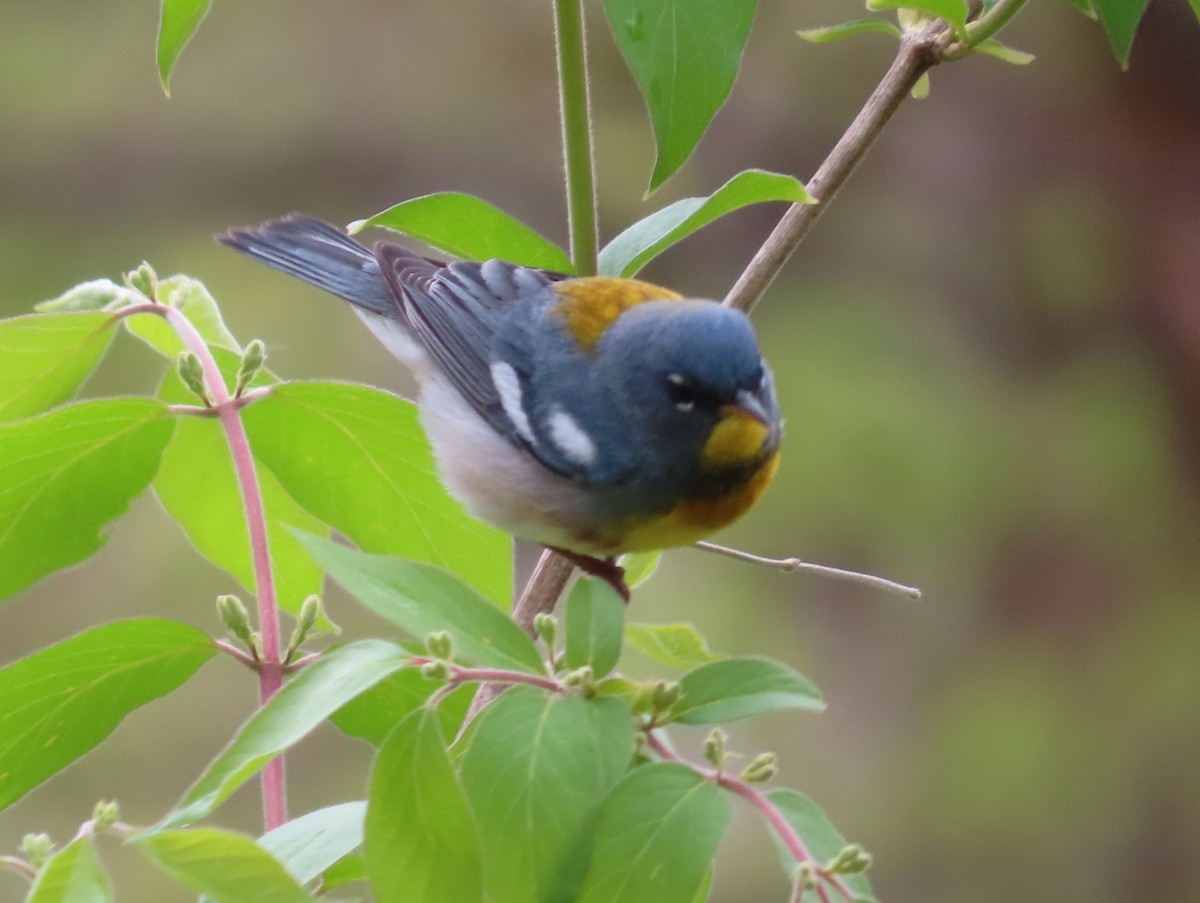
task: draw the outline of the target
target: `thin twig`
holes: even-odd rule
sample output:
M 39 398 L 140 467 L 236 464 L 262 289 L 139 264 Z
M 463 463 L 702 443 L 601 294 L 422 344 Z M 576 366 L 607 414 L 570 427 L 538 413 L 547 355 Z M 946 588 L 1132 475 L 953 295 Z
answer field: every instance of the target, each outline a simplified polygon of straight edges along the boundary
M 695 542 L 695 548 L 744 561 L 789 572 L 800 571 L 840 580 L 857 583 L 915 599 L 921 598 L 922 593 L 919 588 L 906 585 L 880 577 L 859 572 L 807 562 L 795 557 L 783 559 L 769 558 L 706 541 Z
M 457 685 L 468 682 L 500 683 L 505 685 L 524 684 L 559 693 L 564 689 L 561 684 L 552 678 L 503 669 L 468 668 L 452 666 L 451 681 Z
M 37 869 L 29 862 L 16 856 L 8 855 L 0 855 L 0 867 L 17 873 L 31 882 L 35 881 L 37 877 Z
M 179 404 L 168 405 L 168 411 L 175 415 L 192 416 L 203 418 L 216 418 L 220 416 L 220 408 L 215 405 L 207 406 Z M 238 410 L 270 394 L 271 387 L 263 386 L 245 391 L 240 395 L 232 398 L 225 405 Z
M 243 649 L 225 640 L 213 640 L 214 644 L 220 651 L 224 652 L 256 672 L 260 669 L 260 662 L 249 653 Z
M 847 900 L 853 900 L 853 895 L 838 876 L 826 872 L 820 863 L 815 860 L 803 840 L 779 810 L 765 795 L 743 780 L 731 776 L 722 771 L 700 767 L 675 753 L 653 729 L 645 732 L 648 746 L 664 760 L 684 765 L 703 777 L 742 797 L 758 810 L 778 835 L 798 864 L 810 863 L 818 878 L 827 881 Z
M 321 658 L 325 654 L 322 652 L 313 652 L 305 655 L 298 659 L 286 663 L 284 670 L 285 674 L 290 674 L 306 667 Z
M 947 62 L 959 58 L 984 41 L 990 38 L 1014 17 L 1028 0 L 999 0 L 990 9 L 975 21 L 968 23 L 966 30 L 967 40 L 964 50 L 952 45 L 943 57 Z
M 72 840 L 72 843 L 94 835 L 96 827 L 95 819 L 88 819 L 81 824 Z
M 935 22 L 901 37 L 899 50 L 891 66 L 846 131 L 807 185 L 808 192 L 817 202 L 813 204 L 796 204 L 790 207 L 725 298 L 724 305 L 747 311 L 755 305 L 850 175 L 921 76 L 939 60 L 939 47 L 949 32 L 945 23 Z

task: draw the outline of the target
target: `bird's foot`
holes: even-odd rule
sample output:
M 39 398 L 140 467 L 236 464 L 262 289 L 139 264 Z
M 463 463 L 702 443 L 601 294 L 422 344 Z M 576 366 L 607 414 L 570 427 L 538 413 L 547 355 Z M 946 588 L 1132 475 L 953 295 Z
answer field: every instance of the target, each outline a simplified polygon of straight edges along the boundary
M 629 587 L 625 580 L 625 569 L 616 564 L 616 557 L 600 558 L 577 553 L 557 547 L 549 547 L 555 552 L 568 560 L 585 573 L 605 581 L 614 589 L 627 605 L 630 600 L 631 596 Z

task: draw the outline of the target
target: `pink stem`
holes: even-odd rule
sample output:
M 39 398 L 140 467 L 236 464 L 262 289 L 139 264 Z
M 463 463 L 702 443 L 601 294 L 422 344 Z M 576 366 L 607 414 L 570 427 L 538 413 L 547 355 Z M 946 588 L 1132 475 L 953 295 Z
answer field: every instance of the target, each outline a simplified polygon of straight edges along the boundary
M 115 315 L 120 318 L 138 313 L 151 313 L 165 317 L 187 347 L 200 361 L 208 388 L 228 442 L 246 515 L 256 588 L 259 628 L 261 635 L 262 660 L 258 669 L 260 705 L 265 705 L 282 686 L 283 676 L 279 619 L 262 496 L 247 435 L 238 413 L 238 404 L 231 396 L 218 366 L 203 338 L 183 313 L 174 307 L 152 302 L 125 307 Z M 265 828 L 269 831 L 287 821 L 285 773 L 283 756 L 279 756 L 269 762 L 261 774 Z
M 551 678 L 503 669 L 483 668 L 472 668 L 450 665 L 450 683 L 455 686 L 468 682 L 492 682 L 508 684 L 525 684 L 560 693 L 564 687 Z M 412 666 L 419 667 L 436 660 L 428 657 L 414 657 L 411 661 Z
M 801 838 L 779 810 L 765 795 L 746 782 L 717 770 L 701 768 L 679 757 L 660 740 L 653 731 L 647 731 L 646 735 L 649 746 L 663 759 L 685 765 L 710 780 L 745 799 L 756 808 L 775 831 L 798 863 L 811 863 L 816 867 L 818 879 L 816 890 L 823 903 L 830 903 L 820 880 L 828 881 L 847 901 L 853 900 L 853 894 L 838 876 L 829 874 L 817 863 Z

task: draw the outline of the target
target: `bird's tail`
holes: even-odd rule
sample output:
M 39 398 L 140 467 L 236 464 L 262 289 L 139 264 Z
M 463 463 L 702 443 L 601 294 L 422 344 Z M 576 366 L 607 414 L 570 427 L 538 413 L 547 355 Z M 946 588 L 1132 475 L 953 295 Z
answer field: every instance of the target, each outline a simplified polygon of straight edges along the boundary
M 215 237 L 218 241 L 248 256 L 342 298 L 369 311 L 387 316 L 395 313 L 395 302 L 374 256 L 335 226 L 303 214 L 292 214 L 254 228 L 234 229 Z

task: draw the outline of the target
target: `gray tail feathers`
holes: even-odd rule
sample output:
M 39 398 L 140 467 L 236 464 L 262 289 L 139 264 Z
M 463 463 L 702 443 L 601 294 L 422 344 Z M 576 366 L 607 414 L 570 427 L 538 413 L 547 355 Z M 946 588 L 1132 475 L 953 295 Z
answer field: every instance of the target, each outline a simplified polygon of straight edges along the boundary
M 375 313 L 395 316 L 396 303 L 373 254 L 350 238 L 335 226 L 306 215 L 292 214 L 284 218 L 268 222 L 258 227 L 232 230 L 216 237 L 218 241 L 250 257 Z

